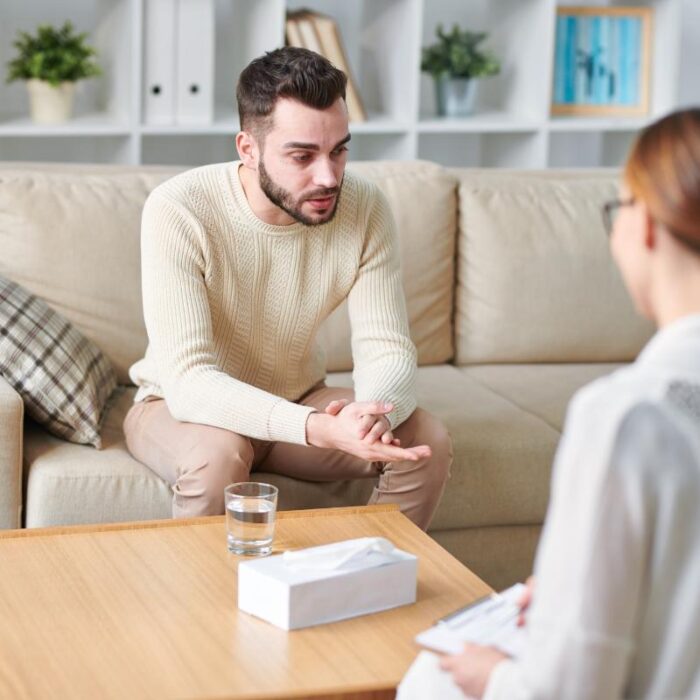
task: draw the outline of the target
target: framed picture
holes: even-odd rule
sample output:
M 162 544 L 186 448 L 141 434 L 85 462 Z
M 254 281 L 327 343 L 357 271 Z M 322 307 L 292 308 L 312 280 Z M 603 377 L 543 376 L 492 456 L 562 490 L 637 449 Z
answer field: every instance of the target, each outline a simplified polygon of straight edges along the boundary
M 652 14 L 651 7 L 584 7 L 562 6 L 557 9 L 553 84 L 551 113 L 555 115 L 574 115 L 595 116 L 600 115 L 635 116 L 647 114 L 649 106 L 649 87 Z

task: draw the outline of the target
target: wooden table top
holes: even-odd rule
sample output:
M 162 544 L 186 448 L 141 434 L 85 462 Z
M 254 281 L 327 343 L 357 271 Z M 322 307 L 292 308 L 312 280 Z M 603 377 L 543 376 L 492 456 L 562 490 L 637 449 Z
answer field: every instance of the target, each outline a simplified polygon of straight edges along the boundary
M 224 517 L 217 517 L 90 526 L 0 531 L 0 697 L 123 698 L 332 698 L 392 698 L 397 685 L 418 651 L 412 638 L 443 615 L 489 592 L 490 588 L 392 506 L 362 507 L 279 512 L 273 552 L 365 536 L 382 536 L 419 557 L 417 602 L 413 605 L 289 633 L 237 610 L 236 569 L 241 558 L 227 552 Z

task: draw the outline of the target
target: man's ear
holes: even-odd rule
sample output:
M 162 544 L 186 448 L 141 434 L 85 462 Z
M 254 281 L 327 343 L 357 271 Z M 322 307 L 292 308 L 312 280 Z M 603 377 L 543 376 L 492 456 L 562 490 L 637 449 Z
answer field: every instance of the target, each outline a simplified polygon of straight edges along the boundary
M 245 166 L 253 170 L 257 170 L 257 164 L 259 156 L 259 151 L 257 142 L 253 135 L 247 131 L 239 131 L 236 137 L 236 146 L 240 159 Z

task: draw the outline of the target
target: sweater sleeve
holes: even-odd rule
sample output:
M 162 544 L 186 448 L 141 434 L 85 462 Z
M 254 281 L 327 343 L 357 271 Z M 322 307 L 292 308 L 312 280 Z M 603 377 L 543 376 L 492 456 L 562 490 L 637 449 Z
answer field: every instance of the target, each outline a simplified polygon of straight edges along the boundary
M 388 417 L 393 428 L 405 421 L 416 408 L 415 390 L 416 350 L 410 338 L 406 309 L 400 274 L 398 243 L 395 223 L 387 201 L 382 192 L 376 189 L 370 198 L 371 210 L 368 219 L 364 248 L 357 278 L 348 297 L 348 306 L 352 333 L 353 377 L 356 399 L 361 402 L 377 400 L 391 402 L 395 408 Z
M 203 227 L 187 208 L 154 191 L 148 199 L 143 212 L 141 240 L 144 314 L 149 341 L 153 348 L 160 382 L 168 408 L 177 420 L 215 426 L 257 439 L 306 444 L 306 421 L 313 408 L 296 404 L 236 379 L 222 371 L 215 355 L 212 320 L 208 299 L 206 281 L 205 241 Z

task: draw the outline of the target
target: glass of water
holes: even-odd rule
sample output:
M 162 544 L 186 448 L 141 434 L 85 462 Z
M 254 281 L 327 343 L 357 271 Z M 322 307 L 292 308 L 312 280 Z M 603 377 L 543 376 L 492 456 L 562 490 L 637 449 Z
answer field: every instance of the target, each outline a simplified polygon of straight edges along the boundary
M 225 497 L 227 536 L 227 543 L 229 551 L 235 554 L 263 556 L 271 553 L 276 516 L 278 489 L 273 485 L 255 482 L 239 482 L 227 486 L 224 491 Z

